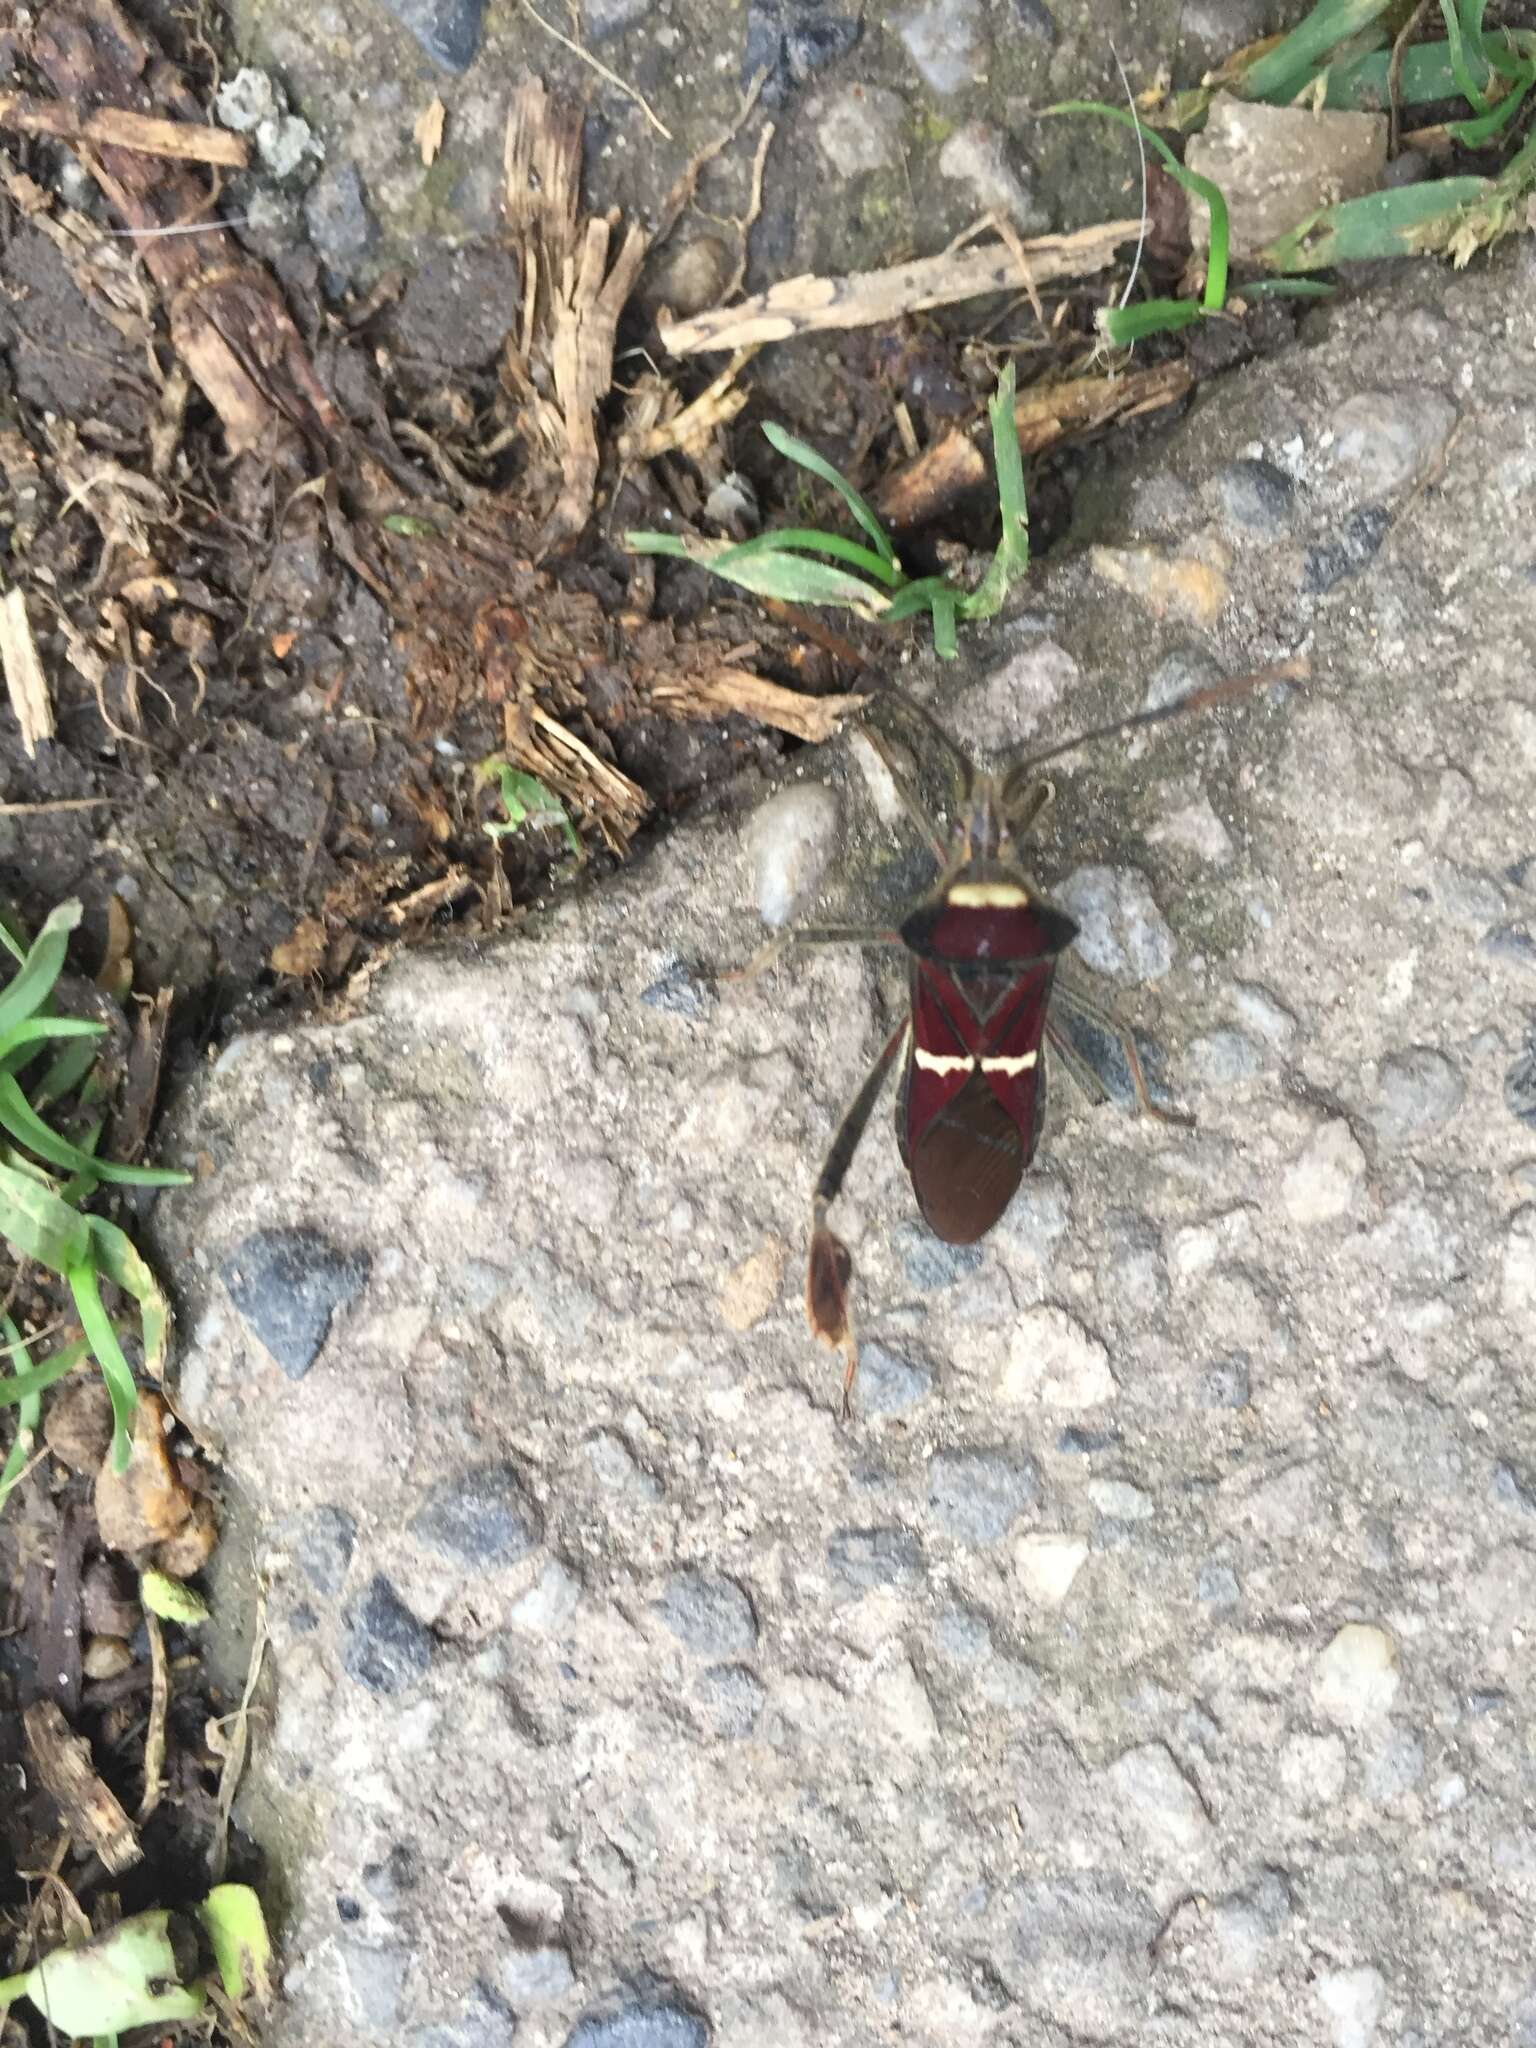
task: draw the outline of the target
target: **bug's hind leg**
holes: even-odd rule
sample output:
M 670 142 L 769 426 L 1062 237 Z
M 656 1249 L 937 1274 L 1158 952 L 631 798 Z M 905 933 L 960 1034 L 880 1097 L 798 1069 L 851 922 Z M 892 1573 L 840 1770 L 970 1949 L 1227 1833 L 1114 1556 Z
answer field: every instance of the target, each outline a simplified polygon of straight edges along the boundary
M 849 1298 L 853 1263 L 847 1247 L 826 1224 L 827 1213 L 836 1198 L 872 1114 L 890 1068 L 905 1041 L 909 1026 L 904 1018 L 880 1052 L 843 1117 L 826 1156 L 812 1197 L 812 1222 L 806 1285 L 807 1317 L 815 1336 L 844 1354 L 843 1417 L 850 1416 L 852 1391 L 858 1363 Z

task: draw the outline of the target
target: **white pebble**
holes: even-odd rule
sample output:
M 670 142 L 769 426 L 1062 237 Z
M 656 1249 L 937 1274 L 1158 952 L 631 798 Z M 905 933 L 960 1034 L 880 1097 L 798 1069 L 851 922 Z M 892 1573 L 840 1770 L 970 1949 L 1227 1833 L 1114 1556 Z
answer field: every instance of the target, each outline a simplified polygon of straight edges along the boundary
M 1390 1711 L 1401 1680 L 1395 1641 L 1385 1630 L 1370 1624 L 1350 1623 L 1340 1629 L 1318 1659 L 1312 1682 L 1312 1695 L 1316 1706 L 1329 1719 L 1344 1726 L 1358 1726 Z

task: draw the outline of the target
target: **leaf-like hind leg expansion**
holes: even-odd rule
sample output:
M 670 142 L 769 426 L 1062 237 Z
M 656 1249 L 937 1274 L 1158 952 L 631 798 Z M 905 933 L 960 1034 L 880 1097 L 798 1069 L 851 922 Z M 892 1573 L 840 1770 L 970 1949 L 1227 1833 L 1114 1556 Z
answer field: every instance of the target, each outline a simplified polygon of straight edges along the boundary
M 1193 1129 L 1196 1120 L 1189 1113 L 1161 1108 L 1151 1097 L 1139 1051 L 1130 1028 L 1114 1012 L 1080 993 L 1057 983 L 1055 1006 L 1078 1014 L 1118 1044 L 1126 1063 L 1139 1111 L 1165 1123 Z M 1084 1063 L 1077 1052 L 1063 1043 L 1063 1034 L 1055 1027 L 1047 1025 L 1050 1040 L 1075 1080 L 1082 1086 Z M 1108 1100 L 1108 1092 L 1095 1075 L 1088 1092 Z
M 851 1253 L 826 1223 L 828 1210 L 836 1198 L 875 1107 L 890 1068 L 906 1040 L 910 1023 L 903 1019 L 880 1052 L 843 1117 L 826 1156 L 813 1194 L 811 1235 L 807 1271 L 806 1296 L 808 1321 L 815 1336 L 844 1354 L 843 1417 L 848 1419 L 858 1359 L 848 1295 L 852 1272 Z

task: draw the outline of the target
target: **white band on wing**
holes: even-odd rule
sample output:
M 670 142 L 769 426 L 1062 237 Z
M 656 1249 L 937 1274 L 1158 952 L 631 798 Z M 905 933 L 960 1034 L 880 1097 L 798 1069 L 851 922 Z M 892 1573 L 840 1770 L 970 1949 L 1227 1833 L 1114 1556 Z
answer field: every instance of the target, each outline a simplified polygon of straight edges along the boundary
M 1032 1050 L 1017 1056 L 984 1056 L 980 1062 L 981 1071 L 988 1073 L 995 1072 L 1014 1077 L 1036 1066 L 1039 1052 Z
M 917 1065 L 926 1071 L 943 1074 L 974 1070 L 975 1062 L 973 1055 L 948 1055 L 932 1053 L 921 1045 L 914 1048 L 914 1057 Z

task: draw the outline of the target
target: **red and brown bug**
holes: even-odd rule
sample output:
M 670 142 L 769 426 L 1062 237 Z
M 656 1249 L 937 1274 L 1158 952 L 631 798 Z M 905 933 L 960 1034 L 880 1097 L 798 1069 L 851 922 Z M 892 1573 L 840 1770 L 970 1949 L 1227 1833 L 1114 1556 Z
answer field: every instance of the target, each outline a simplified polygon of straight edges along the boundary
M 844 926 L 796 927 L 767 949 L 762 965 L 789 944 L 898 946 L 909 955 L 909 1010 L 880 1053 L 838 1128 L 814 1189 L 806 1295 L 811 1330 L 845 1355 L 844 1406 L 849 1406 L 857 1359 L 849 1301 L 852 1255 L 826 1222 L 892 1065 L 902 1062 L 896 1116 L 898 1144 L 922 1214 L 938 1238 L 955 1245 L 981 1239 L 1002 1217 L 1036 1151 L 1044 1115 L 1046 1051 L 1097 1102 L 1110 1094 L 1062 1026 L 1074 1018 L 1120 1047 L 1140 1111 L 1182 1125 L 1194 1121 L 1152 1102 L 1134 1036 L 1113 1013 L 1058 978 L 1058 966 L 1079 928 L 1033 884 L 1015 850 L 1055 796 L 1052 784 L 1037 773 L 1043 764 L 1088 742 L 1230 700 L 1269 683 L 1302 680 L 1305 662 L 1295 661 L 1224 683 L 1055 745 L 997 776 L 979 770 L 922 706 L 889 689 L 880 698 L 920 724 L 949 765 L 955 782 L 957 826 L 946 838 L 877 731 L 865 728 L 907 811 L 939 861 L 939 879 L 891 929 Z

